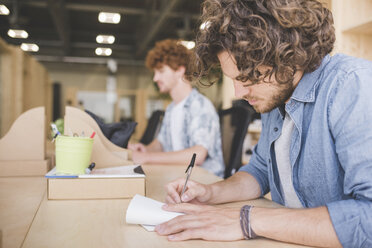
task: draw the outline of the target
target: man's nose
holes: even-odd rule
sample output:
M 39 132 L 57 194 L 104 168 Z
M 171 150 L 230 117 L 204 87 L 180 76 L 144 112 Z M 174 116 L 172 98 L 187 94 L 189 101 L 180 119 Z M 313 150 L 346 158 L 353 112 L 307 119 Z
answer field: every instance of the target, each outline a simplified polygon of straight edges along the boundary
M 153 81 L 156 82 L 158 79 L 158 73 L 155 72 L 153 77 Z

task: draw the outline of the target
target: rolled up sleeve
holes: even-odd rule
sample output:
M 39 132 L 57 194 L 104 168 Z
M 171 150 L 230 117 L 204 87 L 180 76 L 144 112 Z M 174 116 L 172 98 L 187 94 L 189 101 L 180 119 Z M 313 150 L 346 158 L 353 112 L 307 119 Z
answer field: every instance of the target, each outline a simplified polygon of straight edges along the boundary
M 363 247 L 367 248 L 372 247 L 371 231 L 372 229 L 372 201 L 349 199 L 351 200 L 346 200 L 334 202 L 327 204 L 327 206 L 334 228 L 339 239 L 343 247 Z

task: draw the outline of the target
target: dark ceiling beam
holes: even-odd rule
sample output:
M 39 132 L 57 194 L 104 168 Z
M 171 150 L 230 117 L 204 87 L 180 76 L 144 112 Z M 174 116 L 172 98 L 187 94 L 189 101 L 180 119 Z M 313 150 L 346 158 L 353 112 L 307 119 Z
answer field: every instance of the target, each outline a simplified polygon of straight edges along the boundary
M 73 49 L 94 49 L 100 46 L 101 47 L 108 47 L 112 49 L 114 51 L 125 52 L 133 57 L 134 57 L 134 52 L 135 48 L 134 47 L 130 45 L 118 44 L 112 44 L 108 45 L 104 44 L 98 44 L 94 42 L 71 42 L 70 44 L 70 48 Z M 60 40 L 41 40 L 29 39 L 28 38 L 27 43 L 33 43 L 37 44 L 40 48 L 40 49 L 44 50 L 44 48 L 49 50 L 54 49 L 60 52 L 63 47 L 63 42 Z M 16 41 L 12 38 L 7 37 L 3 37 L 3 40 L 10 44 L 17 46 L 24 42 L 23 40 L 18 40 Z
M 144 37 L 141 42 L 137 49 L 136 54 L 137 56 L 141 56 L 145 52 L 148 45 L 152 40 L 161 28 L 168 16 L 172 11 L 181 1 L 182 0 L 170 0 L 165 4 L 164 4 L 159 16 L 157 17 L 155 22 L 151 25 L 150 25 L 148 29 L 143 30 L 142 33 L 144 35 L 139 35 L 143 37 Z
M 34 34 L 38 37 L 47 37 L 49 38 L 53 36 L 51 35 L 55 35 L 55 29 L 47 28 L 30 27 L 26 30 L 33 34 Z M 74 29 L 70 29 L 70 33 L 73 37 L 77 36 L 82 37 L 94 37 L 94 42 L 99 31 L 95 30 Z M 132 40 L 135 38 L 135 34 L 132 32 L 119 32 L 121 33 L 116 33 L 114 34 L 115 38 L 120 39 L 128 40 Z M 9 29 L 0 27 L 0 32 L 5 32 Z M 106 32 L 101 32 L 104 33 Z
M 64 0 L 47 0 L 47 5 L 51 14 L 58 33 L 63 43 L 63 46 L 64 54 L 67 55 L 70 53 L 70 29 L 69 25 L 68 14 L 65 8 L 65 5 Z
M 139 8 L 123 7 L 122 5 L 118 6 L 110 5 L 84 4 L 78 3 L 65 3 L 65 8 L 69 10 L 73 10 L 93 12 L 102 12 L 100 11 L 109 12 L 113 12 L 130 15 L 147 15 L 148 13 L 145 8 Z M 177 18 L 181 18 L 187 16 L 193 19 L 199 19 L 200 15 L 192 13 L 176 12 L 168 13 L 168 17 Z M 46 1 L 35 0 L 31 1 L 27 0 L 18 0 L 20 4 L 25 4 L 36 7 L 47 7 Z M 13 2 L 12 0 L 4 0 L 2 1 L 5 5 Z M 155 15 L 159 15 L 162 13 L 159 11 L 154 11 L 153 14 Z
M 43 62 L 58 62 L 66 63 L 87 64 L 96 64 L 107 65 L 107 63 L 108 59 L 112 59 L 113 58 L 86 57 L 70 57 L 66 56 L 64 57 L 60 57 L 44 55 L 35 55 L 32 57 L 35 57 L 38 61 Z M 115 59 L 118 64 L 118 65 L 131 66 L 136 66 L 143 67 L 144 63 L 144 61 L 143 60 L 123 59 Z

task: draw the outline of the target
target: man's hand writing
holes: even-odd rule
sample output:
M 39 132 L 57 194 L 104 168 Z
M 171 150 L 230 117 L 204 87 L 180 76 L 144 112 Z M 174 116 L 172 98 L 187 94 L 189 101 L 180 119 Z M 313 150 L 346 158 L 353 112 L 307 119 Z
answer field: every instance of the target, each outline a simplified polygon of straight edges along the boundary
M 209 185 L 205 185 L 191 180 L 188 181 L 187 188 L 183 195 L 181 201 L 181 194 L 183 187 L 185 183 L 185 178 L 180 178 L 167 184 L 165 187 L 167 194 L 165 201 L 167 203 L 173 204 L 177 203 L 186 202 L 197 204 L 203 204 L 207 203 L 210 198 L 212 193 Z

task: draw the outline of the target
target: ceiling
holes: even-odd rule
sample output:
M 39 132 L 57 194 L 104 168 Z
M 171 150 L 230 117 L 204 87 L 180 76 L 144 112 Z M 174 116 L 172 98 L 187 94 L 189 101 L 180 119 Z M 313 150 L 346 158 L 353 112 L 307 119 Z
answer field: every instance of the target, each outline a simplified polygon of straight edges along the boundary
M 24 43 L 36 43 L 39 47 L 39 52 L 32 54 L 40 61 L 75 63 L 102 63 L 108 59 L 95 55 L 95 50 L 98 46 L 103 47 L 109 47 L 113 50 L 110 58 L 114 59 L 120 64 L 143 65 L 143 61 L 148 50 L 152 48 L 155 42 L 167 38 L 179 38 L 187 40 L 194 40 L 195 32 L 200 25 L 198 18 L 201 11 L 201 0 L 4 0 L 0 3 L 6 5 L 10 12 L 9 16 L 0 16 L 0 35 L 7 43 L 17 45 Z M 121 20 L 119 24 L 99 23 L 97 14 L 102 11 L 107 12 L 116 12 L 121 14 Z M 30 36 L 26 39 L 17 39 L 9 37 L 7 33 L 9 28 L 26 30 Z M 96 38 L 98 34 L 114 35 L 116 39 L 114 44 L 108 45 L 96 44 Z

